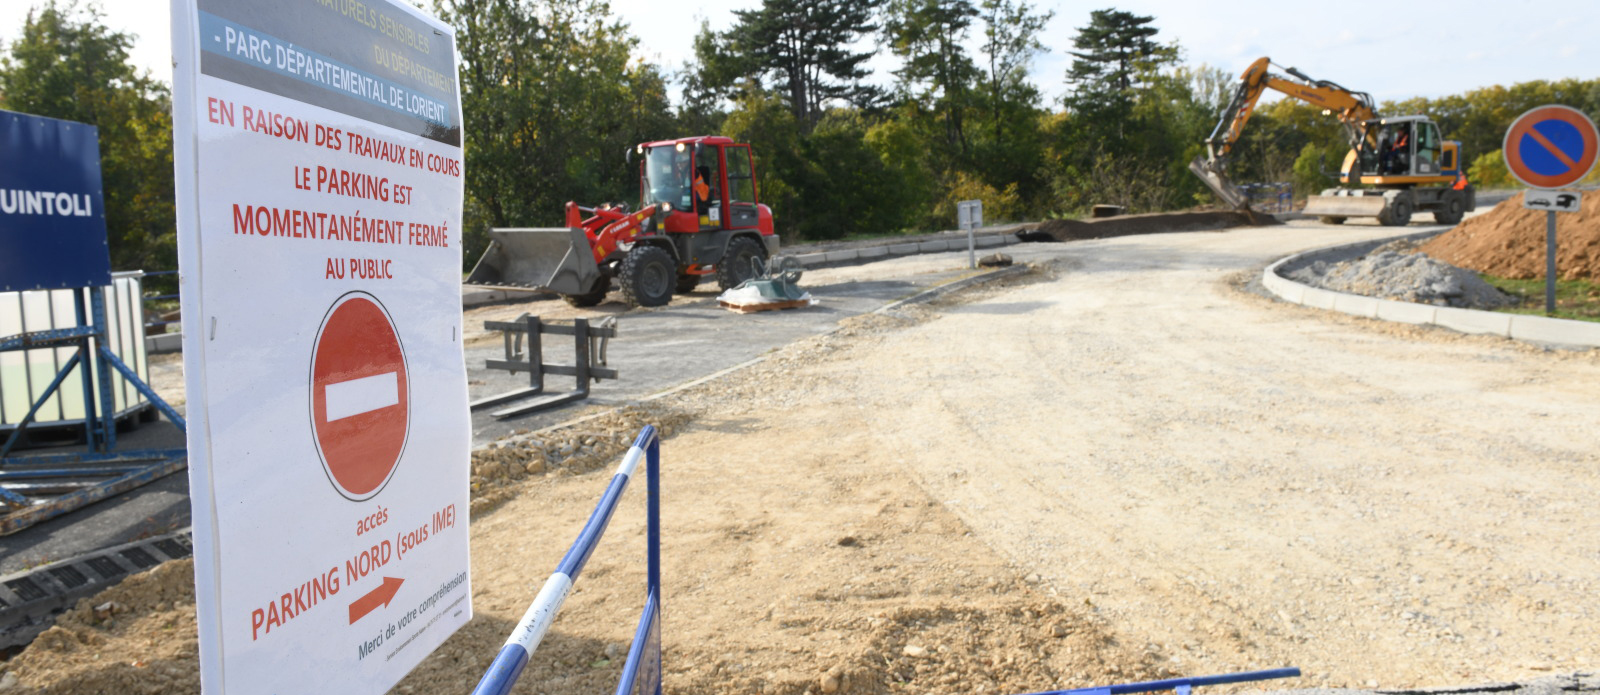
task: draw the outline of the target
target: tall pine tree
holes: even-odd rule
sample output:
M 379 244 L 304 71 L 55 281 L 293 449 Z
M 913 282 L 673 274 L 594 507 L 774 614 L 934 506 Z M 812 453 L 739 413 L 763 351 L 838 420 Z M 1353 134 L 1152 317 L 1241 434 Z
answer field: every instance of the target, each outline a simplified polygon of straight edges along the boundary
M 738 23 L 722 36 L 738 64 L 784 95 L 798 123 L 809 132 L 821 116 L 829 102 L 837 101 L 862 106 L 876 102 L 879 90 L 862 82 L 871 72 L 865 65 L 872 52 L 854 50 L 855 42 L 879 28 L 871 20 L 878 4 L 876 0 L 764 0 L 760 9 L 735 11 Z

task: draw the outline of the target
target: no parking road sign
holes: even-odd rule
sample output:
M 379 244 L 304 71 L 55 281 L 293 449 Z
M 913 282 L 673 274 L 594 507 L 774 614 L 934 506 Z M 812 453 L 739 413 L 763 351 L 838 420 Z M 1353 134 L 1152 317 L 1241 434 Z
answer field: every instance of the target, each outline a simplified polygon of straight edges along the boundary
M 1561 105 L 1545 105 L 1530 110 L 1519 117 L 1508 130 L 1503 146 L 1504 158 L 1509 170 L 1517 179 L 1534 188 L 1552 189 L 1568 186 L 1584 178 L 1595 164 L 1600 142 L 1594 123 L 1580 110 Z

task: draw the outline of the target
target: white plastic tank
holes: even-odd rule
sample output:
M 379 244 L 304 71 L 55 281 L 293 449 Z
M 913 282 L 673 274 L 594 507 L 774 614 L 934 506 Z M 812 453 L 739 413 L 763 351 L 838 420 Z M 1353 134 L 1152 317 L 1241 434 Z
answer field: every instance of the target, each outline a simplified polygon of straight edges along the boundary
M 35 331 L 78 327 L 74 292 L 104 292 L 109 349 L 148 383 L 148 370 L 142 302 L 142 271 L 114 272 L 111 286 L 106 288 L 0 292 L 0 337 Z M 0 436 L 10 432 L 22 420 L 34 402 L 78 349 L 73 346 L 0 352 Z M 82 379 L 87 370 L 80 365 L 42 407 L 30 428 L 81 424 L 85 414 Z M 117 416 L 127 416 L 151 405 L 121 374 L 114 374 L 111 382 Z M 98 380 L 92 382 L 98 404 Z M 85 294 L 85 313 L 90 305 Z

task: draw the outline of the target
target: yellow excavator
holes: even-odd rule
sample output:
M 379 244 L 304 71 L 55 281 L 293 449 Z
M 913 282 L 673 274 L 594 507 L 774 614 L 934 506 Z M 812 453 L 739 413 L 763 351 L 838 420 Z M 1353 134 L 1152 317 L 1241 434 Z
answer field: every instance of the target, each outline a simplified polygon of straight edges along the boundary
M 1408 225 L 1414 212 L 1431 212 L 1438 224 L 1457 224 L 1465 213 L 1476 209 L 1475 191 L 1465 178 L 1459 141 L 1442 141 L 1437 127 L 1427 116 L 1379 117 L 1370 94 L 1351 90 L 1330 81 L 1316 80 L 1291 67 L 1282 69 L 1288 77 L 1270 71 L 1275 65 L 1265 56 L 1254 62 L 1242 75 L 1232 99 L 1206 143 L 1208 152 L 1190 163 L 1190 169 L 1222 200 L 1240 210 L 1248 207 L 1248 199 L 1226 176 L 1229 158 L 1262 93 L 1269 88 L 1323 108 L 1323 113 L 1339 118 L 1351 148 L 1345 158 L 1338 178 L 1343 185 L 1309 197 L 1304 214 L 1318 216 L 1324 223 L 1339 224 L 1352 217 L 1374 217 L 1385 226 Z

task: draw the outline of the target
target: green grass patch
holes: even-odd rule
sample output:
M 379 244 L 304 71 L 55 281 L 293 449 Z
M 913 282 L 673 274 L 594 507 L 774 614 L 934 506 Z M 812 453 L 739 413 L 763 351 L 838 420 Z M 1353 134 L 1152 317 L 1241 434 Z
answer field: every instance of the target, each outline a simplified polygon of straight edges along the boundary
M 1558 280 L 1556 284 L 1556 311 L 1552 316 L 1559 318 L 1600 322 L 1600 283 L 1586 280 Z M 1526 279 L 1508 279 L 1485 274 L 1481 276 L 1485 281 L 1517 299 L 1517 303 L 1499 311 L 1512 313 L 1544 315 L 1545 311 L 1545 282 L 1544 278 Z

